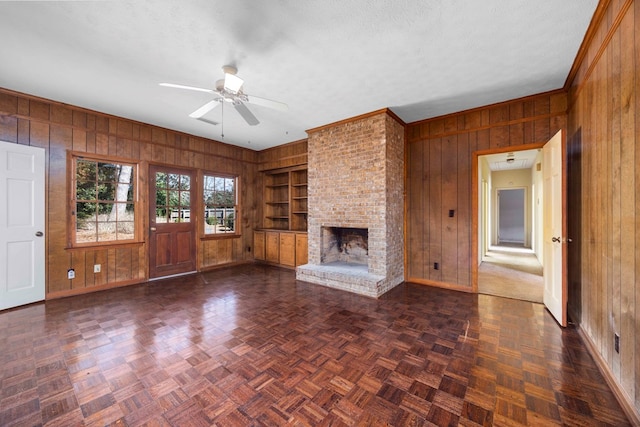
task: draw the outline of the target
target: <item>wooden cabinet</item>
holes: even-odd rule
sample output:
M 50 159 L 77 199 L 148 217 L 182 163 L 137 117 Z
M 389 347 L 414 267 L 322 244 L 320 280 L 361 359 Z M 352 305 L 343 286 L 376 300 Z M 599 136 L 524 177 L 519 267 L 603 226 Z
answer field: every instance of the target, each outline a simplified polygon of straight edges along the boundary
M 307 263 L 308 257 L 308 241 L 306 233 L 298 233 L 289 231 L 267 230 L 256 230 L 254 233 L 254 258 L 259 261 L 263 261 L 288 267 L 293 267 Z
M 295 264 L 296 266 L 300 265 L 307 264 L 308 260 L 308 238 L 306 234 L 295 233 Z
M 280 254 L 279 263 L 283 265 L 294 267 L 295 266 L 296 254 L 295 235 L 292 233 L 280 233 Z
M 265 229 L 307 231 L 307 200 L 308 196 L 307 187 L 308 172 L 306 168 L 297 167 L 292 169 L 282 169 L 265 172 L 264 205 L 264 216 L 263 225 Z
M 279 263 L 280 255 L 280 246 L 279 242 L 280 238 L 280 233 L 276 231 L 265 231 L 266 241 L 265 260 L 269 262 L 275 263 Z
M 258 260 L 265 260 L 265 251 L 266 235 L 264 231 L 254 231 L 254 237 L 253 241 L 254 251 L 254 258 Z

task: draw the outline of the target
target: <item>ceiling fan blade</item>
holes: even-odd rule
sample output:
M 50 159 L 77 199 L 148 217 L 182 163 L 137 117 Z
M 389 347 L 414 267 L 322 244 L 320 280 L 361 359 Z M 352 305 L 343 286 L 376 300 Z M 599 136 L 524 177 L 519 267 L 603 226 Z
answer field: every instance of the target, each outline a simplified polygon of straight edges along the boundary
M 240 102 L 234 102 L 234 104 L 233 104 L 235 108 L 248 124 L 252 126 L 259 124 L 259 121 L 248 108 L 244 103 Z
M 202 117 L 200 117 L 196 119 L 198 120 L 212 125 L 218 125 L 219 123 L 209 119 Z
M 214 109 L 217 105 L 219 105 L 221 101 L 219 99 L 215 99 L 205 104 L 201 107 L 190 114 L 189 113 L 189 117 L 195 118 L 198 119 L 200 118 L 210 111 Z
M 226 73 L 224 81 L 224 89 L 236 95 L 241 89 L 244 82 L 242 79 L 232 74 Z
M 210 89 L 201 88 L 197 87 L 183 85 L 168 83 L 159 83 L 160 86 L 175 88 L 182 89 L 197 91 L 209 93 L 216 93 L 216 92 Z
M 247 95 L 247 102 L 254 104 L 282 111 L 288 111 L 288 105 L 284 103 L 254 96 L 252 95 Z

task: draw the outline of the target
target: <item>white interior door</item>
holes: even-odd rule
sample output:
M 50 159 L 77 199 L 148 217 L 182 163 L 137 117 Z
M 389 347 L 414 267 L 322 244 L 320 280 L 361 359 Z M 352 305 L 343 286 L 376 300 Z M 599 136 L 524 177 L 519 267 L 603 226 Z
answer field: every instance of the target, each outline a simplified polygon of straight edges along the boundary
M 43 300 L 45 296 L 45 244 L 44 233 L 45 199 L 44 187 L 45 175 L 45 149 L 38 148 L 0 141 L 0 310 Z
M 565 206 L 566 184 L 564 164 L 565 154 L 565 143 L 562 131 L 560 131 L 543 146 L 543 244 L 544 291 L 543 300 L 545 305 L 561 326 L 567 326 L 567 291 L 566 268 L 566 210 Z

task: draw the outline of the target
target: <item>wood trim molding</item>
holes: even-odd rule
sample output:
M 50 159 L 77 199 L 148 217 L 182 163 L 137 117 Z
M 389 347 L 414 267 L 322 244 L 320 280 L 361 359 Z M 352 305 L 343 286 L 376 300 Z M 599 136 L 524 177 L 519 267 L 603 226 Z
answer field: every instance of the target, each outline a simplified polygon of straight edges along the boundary
M 143 278 L 141 279 L 129 280 L 120 282 L 112 283 L 101 285 L 92 286 L 87 288 L 79 288 L 53 292 L 48 292 L 45 297 L 45 300 L 49 300 L 72 296 L 85 294 L 115 288 L 127 286 L 149 282 L 147 278 Z
M 384 108 L 347 119 L 328 124 L 307 130 L 307 134 L 317 133 L 334 127 L 339 126 L 358 121 L 383 114 L 389 115 L 400 123 L 401 125 L 406 126 L 407 124 L 403 121 L 394 113 L 388 108 Z
M 474 293 L 471 287 L 454 284 L 451 283 L 432 280 L 419 278 L 408 277 L 406 280 L 407 282 L 421 285 L 425 285 L 445 289 L 460 291 L 470 293 Z
M 588 47 L 596 34 L 596 29 L 605 15 L 605 12 L 612 0 L 600 0 L 598 5 L 596 8 L 581 44 L 565 82 L 564 87 L 567 91 L 570 87 L 588 51 Z
M 493 104 L 485 105 L 444 115 L 409 123 L 408 125 L 412 127 L 440 120 L 444 120 L 448 118 L 461 116 L 477 112 L 480 112 L 504 106 L 511 104 L 525 102 L 536 99 L 542 96 L 549 96 L 560 95 L 566 92 L 564 88 L 554 90 L 537 94 L 529 95 L 524 97 L 498 102 Z M 523 119 L 517 119 L 521 121 L 525 121 L 536 120 L 542 118 L 566 114 L 566 111 L 560 111 L 558 112 L 545 115 L 528 117 Z M 485 129 L 484 125 L 482 128 L 462 129 L 455 133 L 468 132 Z M 486 126 L 488 128 L 502 125 L 502 123 L 493 123 Z M 504 122 L 504 124 L 509 124 L 509 122 Z
M 541 143 L 536 143 L 514 146 L 500 147 L 491 149 L 474 151 L 472 154 L 471 190 L 472 194 L 471 219 L 472 224 L 471 229 L 471 288 L 474 293 L 478 293 L 478 273 L 479 263 L 478 240 L 479 226 L 478 222 L 479 212 L 479 196 L 478 167 L 479 157 L 486 155 L 503 153 L 508 152 L 514 152 L 542 148 L 546 142 Z
M 620 386 L 610 369 L 593 342 L 587 334 L 582 329 L 579 325 L 576 325 L 577 332 L 585 344 L 587 350 L 594 360 L 594 361 L 604 378 L 607 384 L 613 393 L 632 425 L 640 426 L 640 414 L 635 408 L 631 400 Z
M 605 12 L 611 0 L 601 0 L 595 13 L 589 28 L 581 46 L 575 61 L 565 82 L 565 88 L 568 90 L 573 85 L 578 71 L 586 57 L 587 50 L 593 40 L 597 29 L 602 20 L 606 15 Z M 633 3 L 633 0 L 626 0 L 619 11 L 611 25 L 598 50 L 583 77 L 583 81 L 578 85 L 569 102 L 569 109 L 573 104 L 572 100 L 576 99 L 584 87 L 607 48 L 616 31 L 617 31 L 627 12 Z

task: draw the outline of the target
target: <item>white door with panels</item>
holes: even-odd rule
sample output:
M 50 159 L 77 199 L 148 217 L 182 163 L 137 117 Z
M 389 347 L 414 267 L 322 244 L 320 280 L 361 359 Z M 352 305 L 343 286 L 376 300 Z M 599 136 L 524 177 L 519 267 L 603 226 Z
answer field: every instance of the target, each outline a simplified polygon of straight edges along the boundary
M 567 326 L 567 307 L 566 242 L 566 179 L 565 156 L 565 141 L 561 130 L 543 146 L 543 208 L 544 212 L 543 223 L 543 244 L 544 288 L 543 301 L 547 308 L 561 326 Z
M 45 149 L 0 141 L 0 310 L 40 301 L 45 298 L 45 240 L 44 236 L 45 214 Z

